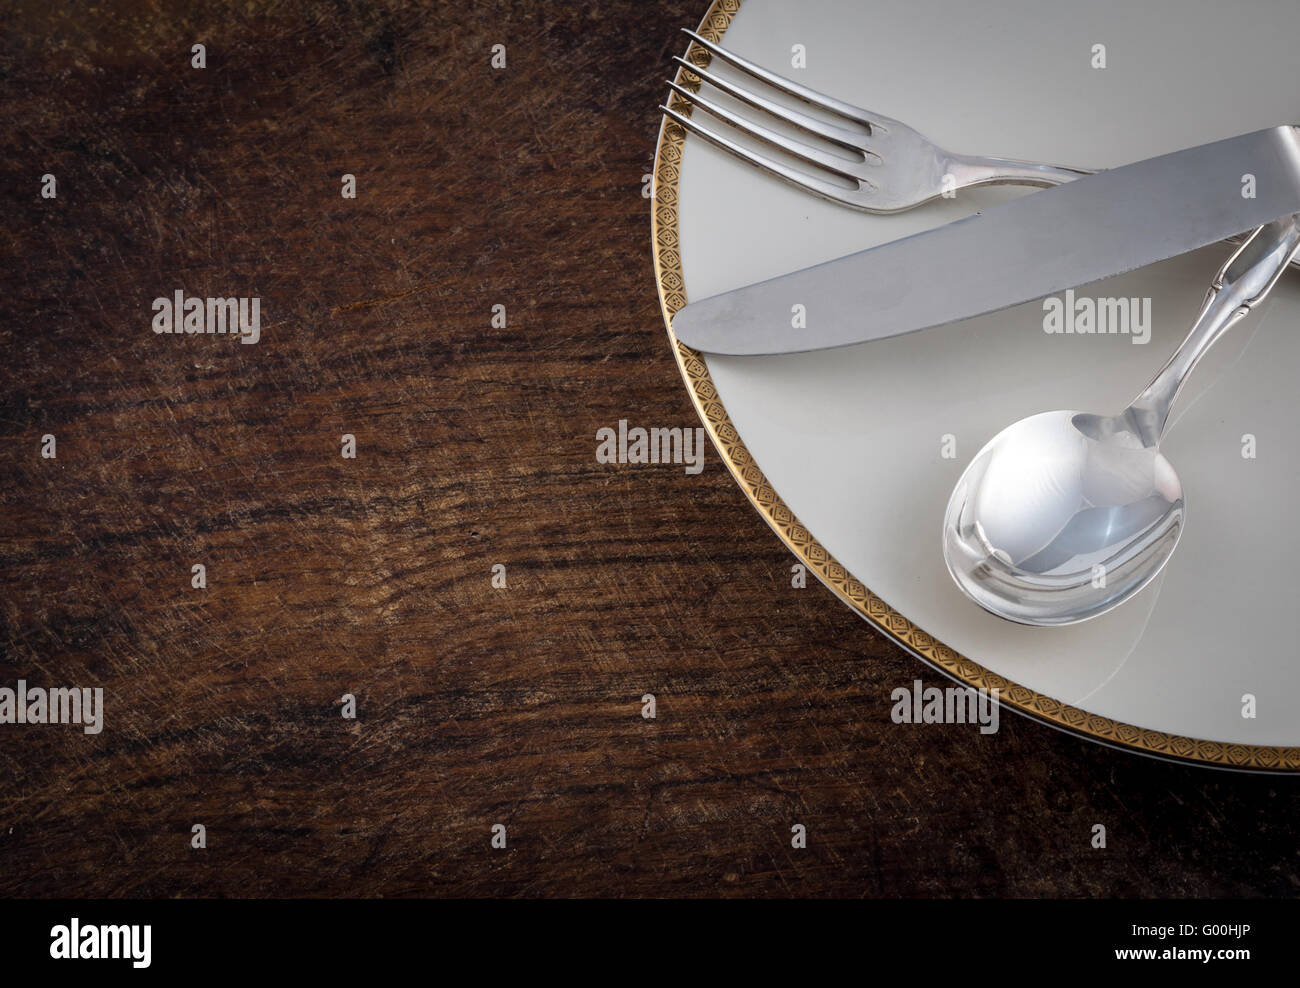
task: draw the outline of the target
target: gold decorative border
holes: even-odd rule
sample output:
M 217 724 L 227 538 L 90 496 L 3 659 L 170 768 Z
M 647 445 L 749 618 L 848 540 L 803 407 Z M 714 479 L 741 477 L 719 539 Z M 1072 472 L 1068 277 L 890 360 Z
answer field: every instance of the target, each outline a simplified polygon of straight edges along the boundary
M 707 366 L 699 353 L 680 343 L 672 332 L 672 316 L 686 304 L 678 231 L 678 190 L 681 156 L 687 132 L 678 124 L 665 117 L 656 153 L 652 223 L 654 260 L 663 316 L 674 354 L 698 412 L 728 468 L 751 502 L 786 545 L 841 599 L 880 630 L 922 660 L 961 683 L 977 689 L 998 689 L 1003 702 L 1033 719 L 1095 741 L 1165 759 L 1231 769 L 1276 772 L 1300 771 L 1300 748 L 1245 745 L 1195 739 L 1137 727 L 1069 706 L 997 675 L 938 641 L 881 600 L 840 565 L 798 520 L 769 483 L 747 449 L 718 396 Z M 713 0 L 697 33 L 719 42 L 739 9 L 742 0 Z M 709 54 L 692 44 L 687 61 L 706 68 Z M 679 71 L 675 80 L 686 89 L 696 88 L 699 82 Z M 689 115 L 690 105 L 673 94 L 673 108 Z

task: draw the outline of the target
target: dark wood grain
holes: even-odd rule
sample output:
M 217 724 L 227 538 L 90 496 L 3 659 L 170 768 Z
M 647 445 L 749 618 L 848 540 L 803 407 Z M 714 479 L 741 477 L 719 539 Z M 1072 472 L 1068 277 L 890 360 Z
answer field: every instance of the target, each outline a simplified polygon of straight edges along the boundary
M 1295 895 L 1300 879 L 1300 810 L 1293 779 L 1231 776 L 1114 753 L 1012 716 L 991 739 L 963 726 L 894 726 L 888 692 L 926 672 L 817 586 L 790 588 L 790 558 L 710 453 L 705 470 L 596 463 L 595 431 L 623 418 L 658 427 L 696 424 L 662 331 L 640 177 L 650 170 L 667 62 L 702 3 L 330 4 L 101 4 L 94 12 L 31 4 L 8 11 L 0 48 L 2 198 L 0 683 L 103 686 L 107 727 L 98 737 L 60 726 L 0 725 L 0 893 L 8 896 L 539 895 Z M 149 301 L 174 292 L 262 297 L 262 342 L 153 335 Z M 39 178 L 57 175 L 58 200 L 39 199 Z M 790 848 L 791 824 L 808 826 L 808 849 Z M 207 44 L 208 68 L 189 67 L 192 43 Z M 489 68 L 492 44 L 507 44 L 508 68 Z M 358 199 L 340 198 L 341 174 L 357 175 Z M 508 849 L 489 848 L 492 824 L 508 827 Z M 208 567 L 208 589 L 189 588 L 194 562 Z M 642 693 L 658 696 L 658 719 L 640 717 Z M 191 824 L 207 826 L 208 848 L 190 849 Z M 342 694 L 358 696 L 358 719 L 340 717 Z M 1090 847 L 1092 824 L 1108 826 L 1108 849 Z M 357 436 L 357 459 L 340 457 L 341 434 Z M 38 456 L 45 433 L 57 436 L 57 460 Z M 508 590 L 490 586 L 494 563 L 507 565 Z M 490 325 L 493 304 L 507 305 L 507 327 Z

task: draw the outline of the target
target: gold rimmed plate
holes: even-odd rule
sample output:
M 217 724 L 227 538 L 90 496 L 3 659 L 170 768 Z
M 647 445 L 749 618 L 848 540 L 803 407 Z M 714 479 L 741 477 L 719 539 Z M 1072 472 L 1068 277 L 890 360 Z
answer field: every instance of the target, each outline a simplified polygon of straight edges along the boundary
M 673 339 L 670 318 L 684 303 L 948 222 L 1031 190 L 981 189 L 901 215 L 867 216 L 817 200 L 747 166 L 668 122 L 661 131 L 655 166 L 654 249 L 659 290 L 672 348 L 699 414 L 740 487 L 786 545 L 851 608 L 930 665 L 970 687 L 999 689 L 1004 704 L 1055 727 L 1143 754 L 1225 768 L 1281 772 L 1300 771 L 1300 662 L 1296 662 L 1293 603 L 1300 591 L 1288 518 L 1300 461 L 1300 441 L 1280 424 L 1300 419 L 1291 373 L 1300 365 L 1300 280 L 1289 274 L 1264 308 L 1213 351 L 1183 399 L 1167 445 L 1187 491 L 1188 523 L 1180 550 L 1158 581 L 1116 612 L 1071 628 L 1033 629 L 1008 624 L 979 610 L 955 589 L 944 568 L 939 536 L 943 507 L 965 463 L 1001 427 L 1030 413 L 1061 407 L 1121 408 L 1170 354 L 1190 325 L 1210 278 L 1225 255 L 1219 246 L 1078 290 L 1077 297 L 1129 299 L 1150 321 L 1108 334 L 1048 332 L 1041 302 L 895 339 L 840 350 L 763 358 L 704 357 Z M 699 32 L 809 86 L 901 119 L 954 150 L 1106 168 L 1295 118 L 1288 40 L 1300 35 L 1300 9 L 1258 2 L 1184 16 L 1177 0 L 1139 5 L 1003 3 L 994 11 L 949 0 L 916 0 L 907 4 L 717 0 Z M 818 300 L 797 300 L 812 321 Z

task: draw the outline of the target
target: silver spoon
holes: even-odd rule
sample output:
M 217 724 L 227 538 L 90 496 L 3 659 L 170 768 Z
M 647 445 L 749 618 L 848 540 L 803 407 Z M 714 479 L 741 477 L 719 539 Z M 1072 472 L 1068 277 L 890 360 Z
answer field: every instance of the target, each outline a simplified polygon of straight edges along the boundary
M 1300 217 L 1298 213 L 1257 228 L 1217 273 L 1190 333 L 1160 372 L 1126 410 L 1112 417 L 1068 411 L 1047 412 L 1025 418 L 1000 432 L 972 460 L 955 487 L 944 518 L 943 547 L 947 568 L 961 590 L 981 607 L 1013 622 L 1041 626 L 1072 624 L 1098 616 L 1127 600 L 1152 580 L 1172 555 L 1183 529 L 1184 503 L 1180 479 L 1158 447 L 1171 409 L 1185 381 L 1212 344 L 1264 299 L 1300 247 Z

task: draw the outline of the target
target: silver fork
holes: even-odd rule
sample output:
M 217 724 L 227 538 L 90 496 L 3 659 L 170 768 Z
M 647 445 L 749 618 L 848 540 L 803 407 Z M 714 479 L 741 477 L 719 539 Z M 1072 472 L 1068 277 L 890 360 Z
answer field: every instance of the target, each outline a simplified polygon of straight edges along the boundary
M 781 104 L 675 56 L 672 60 L 692 75 L 736 99 L 856 155 L 853 161 L 780 133 L 763 124 L 749 120 L 669 79 L 668 86 L 685 100 L 739 130 L 776 147 L 797 159 L 848 180 L 847 188 L 736 143 L 720 128 L 661 104 L 659 108 L 688 131 L 805 191 L 836 203 L 870 213 L 894 213 L 911 209 L 953 191 L 974 186 L 1008 184 L 1049 188 L 1096 172 L 1091 170 L 993 157 L 961 155 L 946 151 L 904 123 L 831 97 L 770 71 L 689 29 L 682 29 L 697 45 L 752 77 L 821 110 L 857 125 L 855 129 L 832 124 Z M 1230 243 L 1241 243 L 1242 236 L 1229 238 Z M 1300 268 L 1300 256 L 1290 266 Z
M 940 197 L 945 192 L 983 185 L 1006 184 L 1051 187 L 1094 172 L 1088 170 L 990 157 L 962 155 L 944 150 L 904 123 L 831 97 L 772 72 L 689 30 L 684 31 L 698 46 L 749 75 L 812 106 L 858 125 L 855 129 L 841 127 L 780 104 L 674 56 L 674 62 L 721 92 L 854 154 L 854 161 L 783 135 L 761 123 L 747 120 L 726 108 L 669 80 L 668 85 L 681 97 L 737 129 L 781 149 L 792 156 L 849 181 L 853 187 L 845 187 L 738 144 L 716 126 L 662 104 L 659 108 L 689 131 L 804 190 L 837 203 L 871 213 L 889 213 L 907 210 Z

